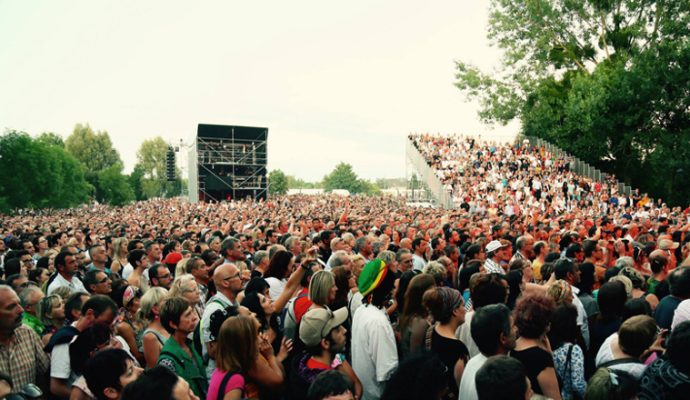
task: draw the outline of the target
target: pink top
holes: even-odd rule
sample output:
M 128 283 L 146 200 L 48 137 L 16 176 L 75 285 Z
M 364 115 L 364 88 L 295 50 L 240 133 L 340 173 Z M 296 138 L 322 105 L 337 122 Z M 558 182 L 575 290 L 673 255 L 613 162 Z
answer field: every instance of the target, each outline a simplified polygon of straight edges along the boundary
M 217 398 L 219 387 L 226 373 L 216 368 L 212 374 L 206 399 L 209 400 L 222 400 Z M 236 373 L 229 379 L 223 391 L 224 394 L 226 394 L 232 390 L 237 389 L 244 391 L 245 387 L 245 382 L 244 378 L 240 373 Z

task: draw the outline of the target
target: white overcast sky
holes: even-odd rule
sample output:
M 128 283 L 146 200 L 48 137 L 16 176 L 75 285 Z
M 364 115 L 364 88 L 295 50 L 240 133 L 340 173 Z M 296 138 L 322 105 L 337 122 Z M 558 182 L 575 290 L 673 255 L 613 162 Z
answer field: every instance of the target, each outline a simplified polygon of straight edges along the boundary
M 500 51 L 490 47 L 486 35 L 488 1 L 473 0 L 435 1 L 213 1 L 193 2 L 163 1 L 64 1 L 0 0 L 0 129 L 17 129 L 36 135 L 47 130 L 68 137 L 76 123 L 89 123 L 93 129 L 108 131 L 129 172 L 133 167 L 140 141 L 159 135 L 172 144 L 193 137 L 198 122 L 269 127 L 269 169 L 277 168 L 307 180 L 319 180 L 341 160 L 352 164 L 356 173 L 365 178 L 405 176 L 404 145 L 408 132 L 472 133 L 503 139 L 516 133 L 519 125 L 488 127 L 478 121 L 475 104 L 467 103 L 454 85 L 454 60 L 465 59 L 489 71 L 499 63 Z

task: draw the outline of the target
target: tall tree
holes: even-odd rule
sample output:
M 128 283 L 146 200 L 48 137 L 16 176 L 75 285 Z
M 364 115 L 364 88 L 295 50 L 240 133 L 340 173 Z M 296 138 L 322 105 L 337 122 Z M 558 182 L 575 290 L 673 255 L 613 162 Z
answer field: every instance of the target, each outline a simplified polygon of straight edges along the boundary
M 380 192 L 380 189 L 374 184 L 368 181 L 358 178 L 351 165 L 343 162 L 340 162 L 329 175 L 326 175 L 323 179 L 323 187 L 326 192 L 330 192 L 337 189 L 345 189 L 352 193 L 363 193 L 372 194 Z
M 13 131 L 9 131 L 0 137 L 0 168 L 3 172 L 3 181 L 0 187 L 0 210 L 7 212 L 14 208 L 62 208 L 74 206 L 87 201 L 91 186 L 85 181 L 82 169 L 77 160 L 59 146 L 32 139 L 27 133 Z
M 145 174 L 143 168 L 140 164 L 136 164 L 132 172 L 128 178 L 129 184 L 133 191 L 134 197 L 138 201 L 147 199 L 146 198 L 142 185 L 142 180 Z
M 65 149 L 81 162 L 86 179 L 95 189 L 95 197 L 101 201 L 105 198 L 102 193 L 104 189 L 99 181 L 99 176 L 100 172 L 115 165 L 122 164 L 119 154 L 112 144 L 111 140 L 107 131 L 94 132 L 92 128 L 87 124 L 77 124 L 74 129 L 72 134 L 65 140 Z
M 338 189 L 342 189 L 350 191 L 352 193 L 359 193 L 361 189 L 360 183 L 357 175 L 353 170 L 352 165 L 342 162 L 341 162 L 335 166 L 334 170 L 323 178 L 324 190 L 328 192 Z
M 169 145 L 160 136 L 154 137 L 156 138 L 144 140 L 137 151 L 137 161 L 145 175 L 146 178 L 151 179 L 165 179 L 166 173 L 166 155 Z
M 65 140 L 65 148 L 84 165 L 87 176 L 93 176 L 97 175 L 99 171 L 110 167 L 118 163 L 122 163 L 119 154 L 112 144 L 111 140 L 107 131 L 94 132 L 92 128 L 87 124 L 77 124 L 74 129 L 72 134 Z
M 64 149 L 65 145 L 64 141 L 62 137 L 55 133 L 49 132 L 44 132 L 38 136 L 37 141 L 50 145 L 55 145 Z
M 148 198 L 163 196 L 170 196 L 179 195 L 182 185 L 179 169 L 175 168 L 175 175 L 176 179 L 173 183 L 166 180 L 166 156 L 169 145 L 159 136 L 152 139 L 144 140 L 137 152 L 137 163 L 138 171 L 143 174 L 140 180 L 141 190 L 143 197 Z
M 487 122 L 505 123 L 518 116 L 522 121 L 523 133 L 544 138 L 585 160 L 657 196 L 671 197 L 675 201 L 687 201 L 690 189 L 681 184 L 684 171 L 690 171 L 684 145 L 690 136 L 689 75 L 690 3 L 686 1 L 589 0 L 577 2 L 566 0 L 493 0 L 491 4 L 489 38 L 505 52 L 501 67 L 495 74 L 487 74 L 463 61 L 457 63 L 457 86 L 468 99 L 477 100 L 481 103 L 480 117 Z M 640 175 L 642 168 L 649 173 Z
M 133 190 L 129 183 L 127 176 L 122 174 L 123 167 L 120 163 L 99 171 L 98 178 L 99 184 L 101 189 L 99 201 L 106 202 L 109 204 L 119 206 L 131 202 L 135 198 Z
M 270 172 L 268 176 L 269 186 L 269 193 L 273 195 L 283 195 L 287 193 L 288 189 L 288 178 L 281 169 L 275 169 Z

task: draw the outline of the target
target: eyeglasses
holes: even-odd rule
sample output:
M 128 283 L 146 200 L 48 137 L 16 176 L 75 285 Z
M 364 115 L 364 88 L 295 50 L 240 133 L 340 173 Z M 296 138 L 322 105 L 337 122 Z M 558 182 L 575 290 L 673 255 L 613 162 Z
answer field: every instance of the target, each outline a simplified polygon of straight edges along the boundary
M 107 276 L 101 280 L 97 281 L 98 284 L 106 283 L 109 279 Z
M 24 259 L 26 260 L 21 260 L 22 263 L 31 264 L 33 263 L 33 260 L 31 259 Z
M 168 274 L 162 275 L 157 278 L 159 279 L 164 279 L 169 278 L 172 276 L 169 273 Z
M 222 280 L 227 281 L 237 278 L 240 278 L 241 275 L 238 271 L 238 273 L 232 276 L 227 277 Z

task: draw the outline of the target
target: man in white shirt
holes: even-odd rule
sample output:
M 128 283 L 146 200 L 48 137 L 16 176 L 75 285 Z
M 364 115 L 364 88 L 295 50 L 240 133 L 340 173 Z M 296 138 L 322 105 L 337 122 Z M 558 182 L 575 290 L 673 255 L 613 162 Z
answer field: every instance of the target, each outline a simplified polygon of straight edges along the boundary
M 113 300 L 106 296 L 102 295 L 97 295 L 90 298 L 82 307 L 82 313 L 80 318 L 73 323 L 71 327 L 65 327 L 61 330 L 77 329 L 70 335 L 65 335 L 66 340 L 58 342 L 52 349 L 51 355 L 50 376 L 50 390 L 52 395 L 57 398 L 69 398 L 71 393 L 72 383 L 76 380 L 77 376 L 72 371 L 70 361 L 69 346 L 72 341 L 82 332 L 96 324 L 111 326 L 113 321 L 117 314 L 117 306 Z M 61 334 L 60 329 L 55 335 Z
M 363 388 L 362 400 L 376 399 L 380 398 L 391 373 L 398 366 L 398 359 L 395 336 L 392 327 L 385 310 L 385 304 L 394 286 L 395 275 L 383 261 L 376 259 L 366 264 L 361 273 L 358 282 L 358 287 L 363 297 L 363 305 L 358 308 L 354 316 L 352 327 L 352 366 L 356 374 L 360 378 Z
M 484 364 L 489 357 L 496 355 L 505 355 L 515 347 L 516 336 L 512 326 L 510 311 L 505 304 L 493 304 L 482 307 L 476 311 L 471 323 L 471 335 L 481 352 L 470 359 L 465 367 L 459 389 L 459 399 L 468 400 L 478 400 L 478 396 L 475 383 L 475 377 L 477 372 Z
M 414 239 L 412 243 L 413 252 L 413 269 L 421 271 L 423 270 L 426 264 L 425 256 L 428 246 L 428 242 L 422 238 L 419 237 Z
M 54 263 L 57 273 L 56 277 L 49 285 L 47 291 L 47 295 L 51 295 L 57 288 L 65 286 L 70 287 L 71 293 L 80 292 L 87 292 L 87 291 L 82 282 L 75 276 L 78 271 L 78 266 L 74 254 L 67 252 L 61 252 L 55 258 Z

